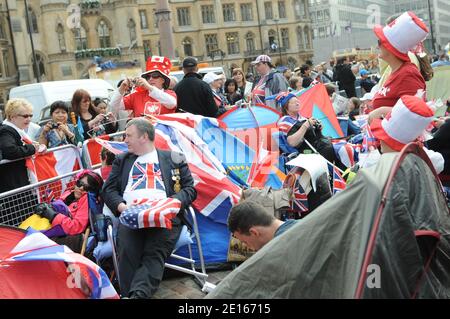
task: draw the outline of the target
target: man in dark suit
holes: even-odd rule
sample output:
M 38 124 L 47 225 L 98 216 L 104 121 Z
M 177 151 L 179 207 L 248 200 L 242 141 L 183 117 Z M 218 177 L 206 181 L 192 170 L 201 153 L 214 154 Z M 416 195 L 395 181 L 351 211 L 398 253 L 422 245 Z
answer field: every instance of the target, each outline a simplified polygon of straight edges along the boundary
M 131 229 L 121 224 L 119 225 L 117 242 L 118 248 L 121 296 L 132 298 L 150 298 L 156 291 L 162 278 L 165 262 L 172 252 L 179 237 L 184 219 L 184 211 L 195 199 L 197 195 L 192 177 L 185 159 L 183 155 L 175 152 L 157 150 L 154 146 L 155 130 L 150 122 L 142 118 L 136 118 L 127 123 L 125 141 L 128 146 L 128 152 L 120 155 L 115 159 L 110 175 L 104 185 L 102 193 L 105 203 L 117 217 L 136 201 L 143 199 L 158 200 L 171 197 L 179 200 L 182 205 L 180 212 L 172 221 L 172 229 L 160 228 L 153 228 Z

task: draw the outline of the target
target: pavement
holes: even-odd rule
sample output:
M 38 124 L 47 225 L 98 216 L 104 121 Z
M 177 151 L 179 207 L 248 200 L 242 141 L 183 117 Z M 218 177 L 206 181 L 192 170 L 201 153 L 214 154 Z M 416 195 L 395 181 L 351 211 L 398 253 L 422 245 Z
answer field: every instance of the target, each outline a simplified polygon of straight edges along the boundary
M 168 275 L 164 277 L 157 292 L 153 296 L 154 299 L 201 299 L 206 296 L 206 293 L 202 292 L 201 287 L 197 282 L 192 275 L 181 275 L 174 276 L 172 272 L 172 275 Z M 208 277 L 206 281 L 215 285 L 216 285 L 233 270 L 219 270 L 217 271 L 207 271 Z

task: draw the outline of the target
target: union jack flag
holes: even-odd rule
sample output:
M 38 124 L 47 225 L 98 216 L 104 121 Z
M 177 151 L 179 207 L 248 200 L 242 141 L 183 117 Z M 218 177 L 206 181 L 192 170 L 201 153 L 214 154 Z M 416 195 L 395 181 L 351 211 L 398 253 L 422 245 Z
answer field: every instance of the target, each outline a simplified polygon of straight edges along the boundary
M 341 140 L 337 142 L 333 142 L 333 145 L 334 151 L 336 155 L 339 159 L 346 167 L 350 167 L 354 166 L 356 162 L 358 162 L 359 156 L 358 158 L 358 153 L 360 146 L 360 145 L 351 144 L 344 140 Z
M 117 155 L 124 153 L 128 151 L 128 147 L 126 143 L 125 142 L 111 141 L 106 140 L 96 137 L 95 140 L 96 142 L 114 154 Z
M 52 188 L 48 186 L 47 187 L 45 191 L 45 200 L 47 203 L 51 203 L 55 198 L 55 194 Z
M 130 228 L 135 229 L 154 227 L 172 229 L 172 224 L 171 220 L 177 215 L 181 208 L 181 203 L 178 199 L 172 198 L 166 198 L 166 199 L 147 202 L 145 203 L 132 206 L 126 210 L 120 215 L 119 219 L 122 224 Z
M 107 274 L 96 264 L 82 255 L 75 253 L 66 246 L 57 244 L 42 233 L 29 228 L 26 235 L 17 244 L 2 261 L 9 262 L 23 262 L 36 261 L 63 262 L 76 265 L 80 267 L 80 272 L 89 288 L 90 293 L 89 297 L 92 299 L 118 299 L 119 297 L 113 286 L 109 280 Z
M 295 174 L 297 177 L 294 186 L 293 192 L 294 197 L 292 203 L 292 210 L 303 213 L 309 211 L 309 208 L 307 195 L 300 184 L 300 175 Z
M 346 183 L 344 179 L 340 173 L 335 166 L 332 166 L 331 171 L 332 169 L 333 183 L 333 195 L 334 195 L 343 190 L 346 188 Z M 331 164 L 328 164 L 330 169 Z
M 376 148 L 378 143 L 377 139 L 376 138 L 371 131 L 370 126 L 368 125 L 366 125 L 366 130 L 363 137 L 362 147 L 363 145 L 362 151 L 366 152 L 369 151 L 370 147 L 372 147 Z
M 156 164 L 142 163 L 135 163 L 132 170 L 132 181 L 131 190 L 144 189 L 156 189 L 164 191 L 165 189 L 162 179 L 161 174 L 160 165 L 155 163 Z
M 292 127 L 296 122 L 297 120 L 292 117 L 287 115 L 288 116 L 283 116 L 277 123 L 277 125 L 280 131 L 286 134 L 287 134 Z

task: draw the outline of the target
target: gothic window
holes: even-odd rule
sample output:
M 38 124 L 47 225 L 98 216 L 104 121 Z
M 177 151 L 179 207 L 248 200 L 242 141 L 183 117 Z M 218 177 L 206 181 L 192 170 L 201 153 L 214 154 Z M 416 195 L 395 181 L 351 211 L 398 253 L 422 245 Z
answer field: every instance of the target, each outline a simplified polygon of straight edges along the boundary
M 229 22 L 236 21 L 236 17 L 234 4 L 223 4 L 223 14 L 224 22 Z
M 80 28 L 75 29 L 75 38 L 76 50 L 83 50 L 87 49 L 87 38 L 86 31 L 83 26 L 80 26 Z
M 191 25 L 190 16 L 190 12 L 188 7 L 184 7 L 182 8 L 177 8 L 178 25 L 181 26 L 187 26 Z
M 243 21 L 251 21 L 253 20 L 252 9 L 252 4 L 250 3 L 245 3 L 240 5 L 242 22 Z
M 273 19 L 273 13 L 272 6 L 272 2 L 265 2 L 264 5 L 265 12 L 265 16 L 266 20 Z
M 282 47 L 286 49 L 288 49 L 290 48 L 289 35 L 289 29 L 287 28 L 281 28 L 281 37 Z
M 148 23 L 146 10 L 139 10 L 140 22 L 141 29 L 148 29 Z
M 304 42 L 303 35 L 303 31 L 301 27 L 297 27 L 297 36 L 298 46 L 300 49 L 304 49 Z
M 206 51 L 207 55 L 210 55 L 210 53 L 218 49 L 218 43 L 217 34 L 206 34 L 205 37 Z
M 192 44 L 192 40 L 189 38 L 185 38 L 182 42 L 184 54 L 186 56 L 193 56 Z
M 28 8 L 28 16 L 29 22 L 26 18 L 27 22 L 27 26 L 28 26 L 31 33 L 38 33 L 38 24 L 36 15 L 32 8 Z
M 239 52 L 239 39 L 237 31 L 232 33 L 226 33 L 226 37 L 227 43 L 228 54 L 238 54 Z
M 247 50 L 251 52 L 254 51 L 255 51 L 255 45 L 254 34 L 252 32 L 248 32 L 246 35 L 246 44 Z
M 215 23 L 214 6 L 212 5 L 203 5 L 202 7 L 201 5 L 202 19 L 202 20 L 204 24 L 211 23 Z
M 106 48 L 111 46 L 111 42 L 109 28 L 105 20 L 100 20 L 97 29 L 99 39 L 99 43 L 101 48 Z
M 278 1 L 278 5 L 279 17 L 280 19 L 285 18 L 286 18 L 286 10 L 285 1 Z

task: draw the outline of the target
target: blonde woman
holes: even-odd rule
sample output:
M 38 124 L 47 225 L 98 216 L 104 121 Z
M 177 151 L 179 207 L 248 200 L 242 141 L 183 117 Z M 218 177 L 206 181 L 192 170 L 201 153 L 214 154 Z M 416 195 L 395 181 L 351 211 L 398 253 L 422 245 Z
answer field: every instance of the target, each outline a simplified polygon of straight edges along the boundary
M 29 184 L 28 176 L 24 158 L 31 156 L 38 152 L 42 152 L 46 151 L 46 146 L 32 141 L 32 140 L 25 131 L 30 124 L 33 114 L 33 109 L 31 104 L 25 99 L 10 99 L 5 106 L 5 114 L 6 118 L 0 127 L 0 150 L 4 159 L 11 160 L 19 160 L 0 165 L 0 174 L 1 178 L 0 187 L 0 193 L 21 187 Z

